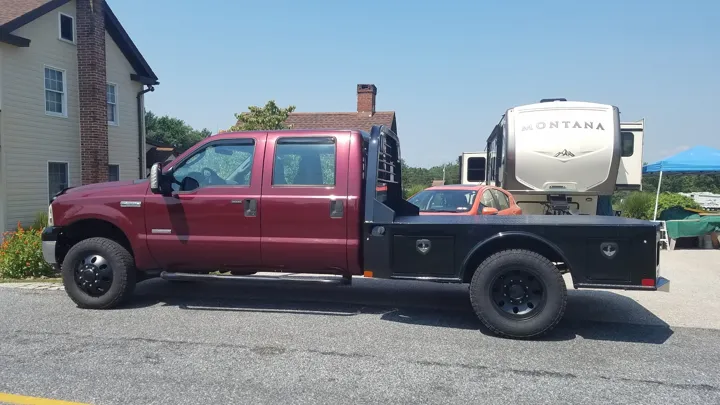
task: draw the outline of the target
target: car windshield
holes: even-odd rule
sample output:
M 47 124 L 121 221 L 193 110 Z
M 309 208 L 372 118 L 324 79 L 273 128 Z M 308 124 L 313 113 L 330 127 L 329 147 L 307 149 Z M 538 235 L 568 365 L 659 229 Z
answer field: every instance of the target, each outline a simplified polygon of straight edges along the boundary
M 470 210 L 478 193 L 474 190 L 424 190 L 410 198 L 409 202 L 419 207 L 421 212 L 466 212 Z

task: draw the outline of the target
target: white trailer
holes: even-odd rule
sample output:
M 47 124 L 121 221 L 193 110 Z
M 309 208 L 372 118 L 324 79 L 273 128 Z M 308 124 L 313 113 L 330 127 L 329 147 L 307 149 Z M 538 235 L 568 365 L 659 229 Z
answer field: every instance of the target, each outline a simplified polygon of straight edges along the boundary
M 609 198 L 616 189 L 641 189 L 642 152 L 644 121 L 621 124 L 618 108 L 611 105 L 560 99 L 549 99 L 533 104 L 520 106 L 508 109 L 487 140 L 487 157 L 486 182 L 504 188 L 513 194 L 525 214 L 597 214 L 599 199 L 607 205 Z M 611 208 L 602 207 L 601 212 L 611 215 Z

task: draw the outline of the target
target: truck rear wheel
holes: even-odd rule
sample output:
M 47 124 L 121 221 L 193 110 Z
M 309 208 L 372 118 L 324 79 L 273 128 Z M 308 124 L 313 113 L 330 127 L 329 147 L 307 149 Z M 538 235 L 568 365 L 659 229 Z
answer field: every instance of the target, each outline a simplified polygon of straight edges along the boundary
M 133 257 L 125 248 L 116 242 L 106 238 L 97 237 L 80 241 L 69 250 L 63 262 L 61 272 L 66 293 L 80 308 L 107 309 L 115 307 L 124 302 L 133 292 L 136 281 L 136 274 Z
M 563 316 L 566 306 L 567 292 L 565 282 L 557 268 L 546 258 L 534 252 L 523 250 L 506 250 L 494 254 L 480 264 L 473 276 L 470 285 L 470 299 L 475 312 L 485 326 L 498 335 L 513 338 L 528 338 L 540 336 L 553 328 Z

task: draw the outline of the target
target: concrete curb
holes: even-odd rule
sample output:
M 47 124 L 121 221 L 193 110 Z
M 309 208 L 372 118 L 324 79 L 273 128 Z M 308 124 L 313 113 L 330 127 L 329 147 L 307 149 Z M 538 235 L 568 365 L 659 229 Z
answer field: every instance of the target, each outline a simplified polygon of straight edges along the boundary
M 40 282 L 18 283 L 14 283 L 0 283 L 0 288 L 14 289 L 37 290 L 62 291 L 64 291 L 64 287 L 61 283 Z

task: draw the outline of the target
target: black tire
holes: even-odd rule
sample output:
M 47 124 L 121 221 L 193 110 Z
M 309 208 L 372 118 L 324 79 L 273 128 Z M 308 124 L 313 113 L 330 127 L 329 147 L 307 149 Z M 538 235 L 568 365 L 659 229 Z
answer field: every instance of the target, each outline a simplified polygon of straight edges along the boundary
M 108 309 L 116 307 L 122 304 L 132 295 L 136 282 L 136 271 L 133 257 L 123 246 L 112 240 L 100 237 L 95 237 L 84 240 L 74 245 L 67 254 L 63 262 L 61 272 L 66 293 L 80 308 L 99 309 Z M 90 255 L 99 255 L 104 258 L 109 266 L 109 272 L 112 278 L 108 289 L 102 295 L 94 296 L 82 289 L 76 280 L 76 271 L 83 264 L 83 260 Z
M 562 317 L 566 307 L 567 291 L 564 279 L 553 263 L 543 256 L 527 250 L 505 250 L 492 255 L 480 264 L 473 276 L 469 288 L 471 303 L 476 314 L 485 326 L 497 335 L 508 338 L 523 339 L 541 336 L 555 327 Z M 508 284 L 522 295 L 529 288 L 544 293 L 544 297 L 540 294 L 521 297 L 514 301 L 525 300 L 523 304 L 516 305 L 503 301 L 502 295 L 507 296 Z M 520 305 L 526 313 L 517 313 Z M 508 278 L 514 278 L 511 284 Z M 533 305 L 533 297 L 537 300 Z

